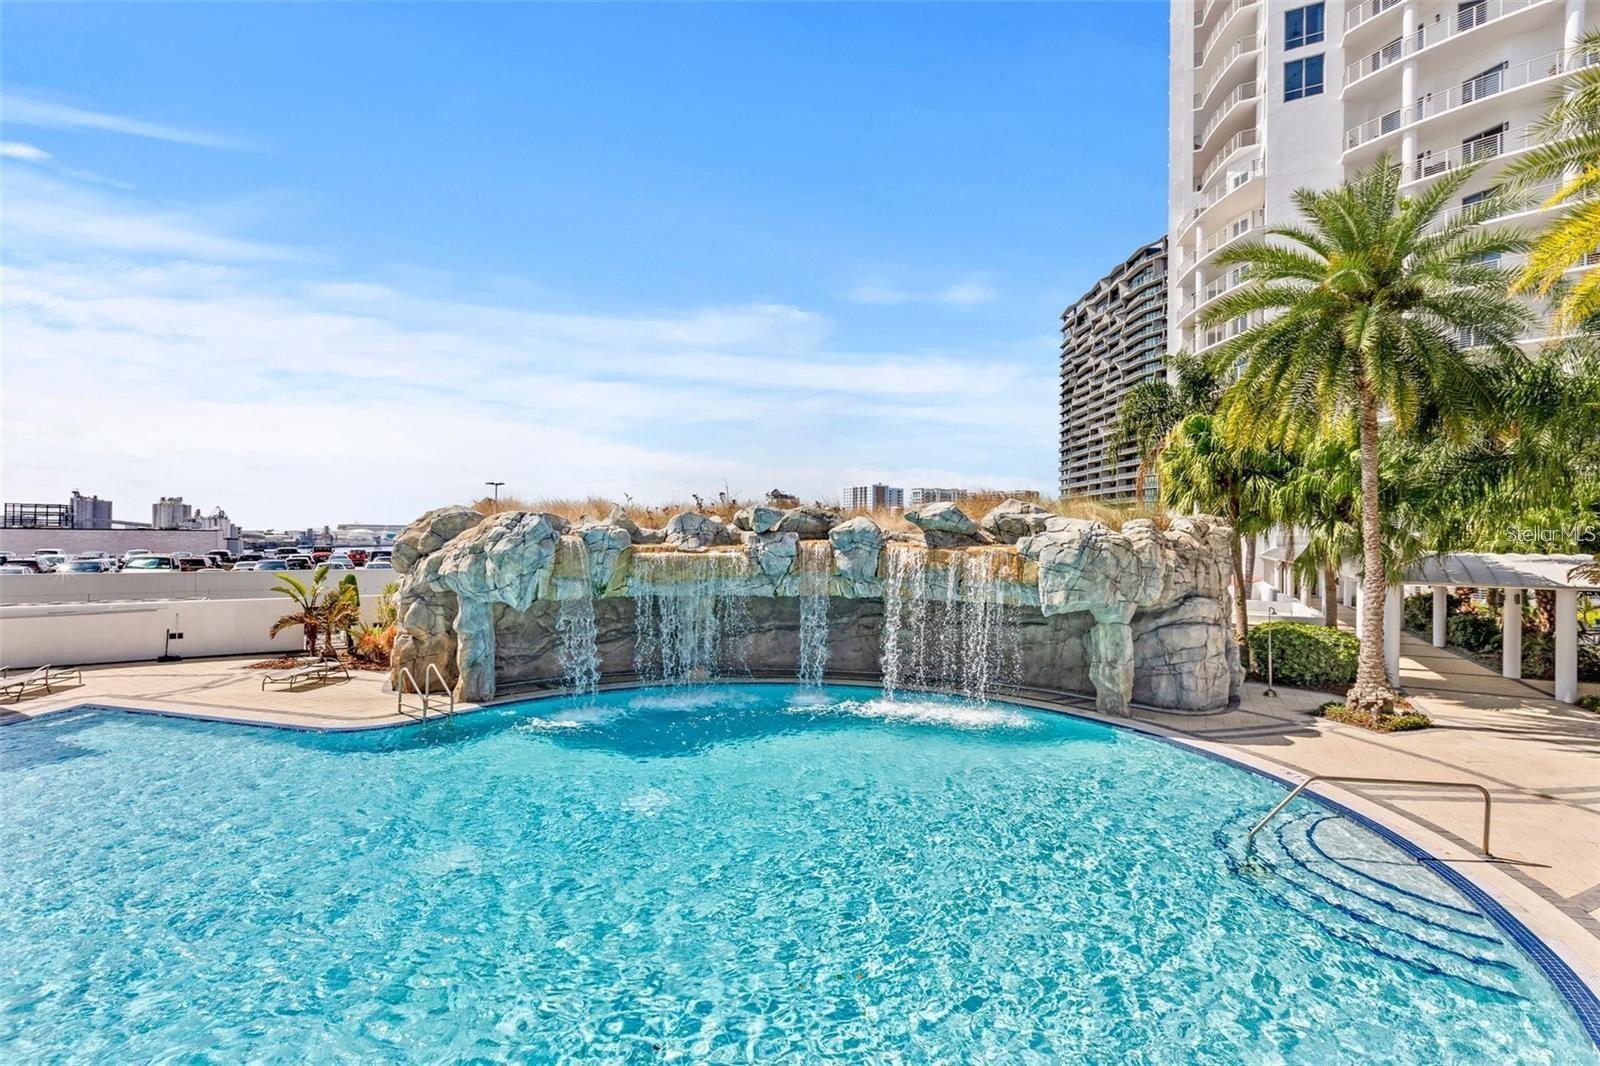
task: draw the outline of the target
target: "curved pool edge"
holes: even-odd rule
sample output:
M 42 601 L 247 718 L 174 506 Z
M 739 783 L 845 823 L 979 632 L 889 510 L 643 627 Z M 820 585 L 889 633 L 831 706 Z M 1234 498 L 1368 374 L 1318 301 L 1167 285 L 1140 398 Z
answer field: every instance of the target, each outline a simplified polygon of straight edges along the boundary
M 1556 989 L 1596 1049 L 1600 1052 L 1600 973 L 1576 957 L 1567 941 L 1590 937 L 1554 904 L 1436 830 L 1347 790 L 1324 782 L 1306 790 L 1305 797 L 1367 829 L 1410 856 L 1468 898 L 1526 957 Z M 1060 692 L 1056 701 L 1025 695 L 1008 695 L 993 701 L 1073 717 L 1163 742 L 1230 765 L 1283 787 L 1287 792 L 1312 775 L 1222 743 L 1188 736 L 1154 723 L 1103 714 L 1093 707 L 1092 697 Z M 9 720 L 5 726 L 90 711 L 110 711 L 297 732 L 346 733 L 421 726 L 427 724 L 410 718 L 339 724 L 309 724 L 197 711 L 190 707 L 146 706 L 89 700 Z M 569 693 L 553 690 L 505 695 L 483 704 L 459 704 L 455 713 L 464 714 L 515 704 L 570 697 Z M 628 680 L 601 685 L 602 692 L 661 687 L 659 682 Z M 794 679 L 754 678 L 707 683 L 711 685 L 754 684 L 796 686 Z M 858 680 L 823 680 L 826 687 L 882 691 L 879 687 Z M 960 696 L 947 690 L 907 688 L 903 691 Z

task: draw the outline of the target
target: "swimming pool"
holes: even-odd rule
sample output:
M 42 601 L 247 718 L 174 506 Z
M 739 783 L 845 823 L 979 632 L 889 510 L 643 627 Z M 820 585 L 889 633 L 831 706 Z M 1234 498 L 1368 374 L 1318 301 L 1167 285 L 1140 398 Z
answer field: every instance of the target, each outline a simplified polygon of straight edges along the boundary
M 738 685 L 642 690 L 501 706 L 445 723 L 359 734 L 298 733 L 110 712 L 79 712 L 1 729 L 0 1058 L 110 1061 L 203 1056 L 216 1060 L 850 1059 L 1213 1062 L 1592 1062 L 1595 1048 L 1556 989 L 1471 901 L 1369 831 L 1312 803 L 1298 803 L 1246 853 L 1243 832 L 1284 793 L 1273 782 L 1167 743 L 1064 715 L 932 696 L 886 701 L 867 689 Z

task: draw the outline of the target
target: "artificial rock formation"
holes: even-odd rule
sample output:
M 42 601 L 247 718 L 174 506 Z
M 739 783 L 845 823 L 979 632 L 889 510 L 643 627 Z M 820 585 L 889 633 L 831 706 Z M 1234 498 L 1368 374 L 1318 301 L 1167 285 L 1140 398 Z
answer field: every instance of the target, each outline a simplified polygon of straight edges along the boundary
M 757 507 L 736 514 L 732 528 L 712 516 L 688 512 L 674 516 L 662 531 L 642 530 L 618 512 L 572 531 L 558 516 L 509 511 L 486 518 L 462 507 L 431 510 L 397 539 L 400 623 L 392 664 L 397 685 L 404 666 L 419 683 L 429 665 L 439 668 L 462 700 L 488 700 L 501 684 L 545 683 L 558 674 L 554 627 L 563 602 L 591 600 L 600 668 L 607 676 L 632 673 L 640 599 L 679 595 L 737 599 L 742 622 L 738 646 L 712 650 L 752 674 L 792 671 L 802 622 L 800 599 L 822 597 L 830 673 L 871 677 L 907 637 L 886 621 L 894 611 L 927 611 L 952 621 L 1003 608 L 1017 646 L 1017 688 L 1044 691 L 1093 691 L 1100 710 L 1124 714 L 1132 702 L 1192 712 L 1222 707 L 1236 694 L 1241 677 L 1225 601 L 1231 576 L 1230 530 L 1215 519 L 1129 520 L 1120 530 L 1009 500 L 976 523 L 954 503 L 931 504 L 906 514 L 920 534 L 891 536 L 867 516 L 841 521 L 816 509 Z M 944 649 L 947 671 L 972 670 L 971 651 Z M 923 672 L 937 684 L 939 665 L 923 663 Z

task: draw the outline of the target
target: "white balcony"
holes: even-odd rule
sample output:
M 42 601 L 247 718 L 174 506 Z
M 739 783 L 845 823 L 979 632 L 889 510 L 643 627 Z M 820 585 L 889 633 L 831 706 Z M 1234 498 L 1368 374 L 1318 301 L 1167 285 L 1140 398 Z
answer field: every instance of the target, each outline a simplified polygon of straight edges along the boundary
M 1196 354 L 1202 353 L 1235 338 L 1264 321 L 1263 315 L 1259 312 L 1253 312 L 1248 315 L 1240 316 L 1220 325 L 1205 330 L 1199 339 L 1199 346 Z
M 1574 70 L 1600 63 L 1600 53 L 1575 51 L 1558 51 L 1464 80 L 1445 91 L 1425 94 L 1409 106 L 1399 108 L 1346 130 L 1343 149 L 1347 152 L 1413 124 L 1451 112 L 1484 99 L 1538 84 L 1561 76 Z
M 1345 31 L 1347 33 L 1400 4 L 1401 0 L 1364 0 L 1364 2 L 1350 5 L 1346 10 Z
M 1377 50 L 1348 65 L 1346 69 L 1344 83 L 1347 88 L 1359 80 L 1400 61 L 1405 55 L 1403 39 L 1395 39 Z
M 1252 233 L 1259 233 L 1265 226 L 1264 212 L 1258 210 L 1242 216 L 1213 233 L 1202 245 L 1199 259 L 1203 260 L 1224 247 Z
M 1406 161 L 1404 179 L 1407 183 L 1429 179 L 1465 166 L 1471 166 L 1531 147 L 1541 142 L 1543 138 L 1530 127 L 1523 127 L 1515 130 L 1505 131 L 1474 139 L 1441 152 L 1427 151 L 1418 159 Z
M 1206 186 L 1228 163 L 1234 154 L 1241 149 L 1259 144 L 1259 133 L 1254 127 L 1239 132 L 1220 148 L 1216 152 L 1202 174 L 1197 184 L 1197 190 Z
M 1266 172 L 1265 163 L 1262 158 L 1256 157 L 1237 169 L 1229 169 L 1219 178 L 1214 181 L 1212 186 L 1203 191 L 1192 215 L 1192 219 L 1197 220 L 1213 207 L 1247 184 L 1263 177 Z
M 1256 82 L 1248 82 L 1238 86 L 1221 100 L 1211 113 L 1201 133 L 1195 140 L 1195 151 L 1201 151 L 1214 133 L 1231 115 L 1235 109 L 1245 102 L 1254 100 L 1261 94 Z
M 1216 24 L 1207 35 L 1205 41 L 1199 45 L 1194 56 L 1194 64 L 1197 72 L 1203 71 L 1214 56 L 1218 47 L 1225 38 L 1225 32 L 1238 14 L 1242 11 L 1255 8 L 1258 0 L 1232 0 L 1222 13 Z
M 1213 91 L 1230 73 L 1234 63 L 1241 57 L 1259 50 L 1262 42 L 1258 36 L 1252 35 L 1237 42 L 1222 59 L 1204 89 L 1195 94 L 1193 108 L 1197 111 L 1201 110 Z
M 1536 213 L 1541 210 L 1540 205 L 1554 193 L 1558 187 L 1555 183 L 1549 183 L 1526 191 L 1517 203 L 1504 205 L 1499 213 L 1485 216 L 1480 222 L 1486 223 L 1500 221 L 1523 214 Z M 1458 220 L 1463 214 L 1476 209 L 1478 205 L 1459 205 L 1442 213 L 1428 231 L 1432 232 L 1442 229 Z
M 1412 54 L 1451 38 L 1478 28 L 1497 19 L 1554 0 L 1487 0 L 1486 4 L 1460 5 L 1458 10 L 1434 22 L 1424 23 L 1406 42 L 1406 54 Z

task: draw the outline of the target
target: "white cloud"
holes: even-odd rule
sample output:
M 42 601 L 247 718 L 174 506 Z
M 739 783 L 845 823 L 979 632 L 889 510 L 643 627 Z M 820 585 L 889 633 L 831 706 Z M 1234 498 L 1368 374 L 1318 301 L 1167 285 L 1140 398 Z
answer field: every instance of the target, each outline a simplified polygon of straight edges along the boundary
M 14 91 L 6 91 L 3 102 L 6 123 L 15 126 L 92 130 L 211 148 L 240 148 L 241 144 L 235 140 L 212 133 L 133 118 L 47 100 Z
M 1054 451 L 1054 359 L 1021 346 L 983 356 L 935 351 L 856 351 L 837 343 L 827 315 L 780 303 L 670 309 L 642 315 L 545 311 L 537 296 L 463 301 L 323 270 L 309 277 L 305 258 L 291 274 L 277 261 L 296 252 L 243 240 L 202 212 L 36 180 L 9 183 L 0 330 L 6 384 L 0 402 L 0 443 L 8 495 L 52 499 L 77 486 L 118 500 L 118 516 L 136 515 L 158 495 L 178 493 L 258 526 L 407 519 L 443 501 L 468 498 L 490 477 L 527 496 L 608 494 L 662 501 L 729 487 L 747 496 L 778 487 L 820 499 L 864 478 L 1046 487 Z
M 928 291 L 907 290 L 878 280 L 863 281 L 847 292 L 846 297 L 850 302 L 866 305 L 889 306 L 909 304 L 930 304 L 961 308 L 973 307 L 993 300 L 999 295 L 992 286 L 978 278 L 969 278 L 940 288 Z
M 11 141 L 0 141 L 0 157 L 35 162 L 43 162 L 52 158 L 51 153 L 27 143 Z

